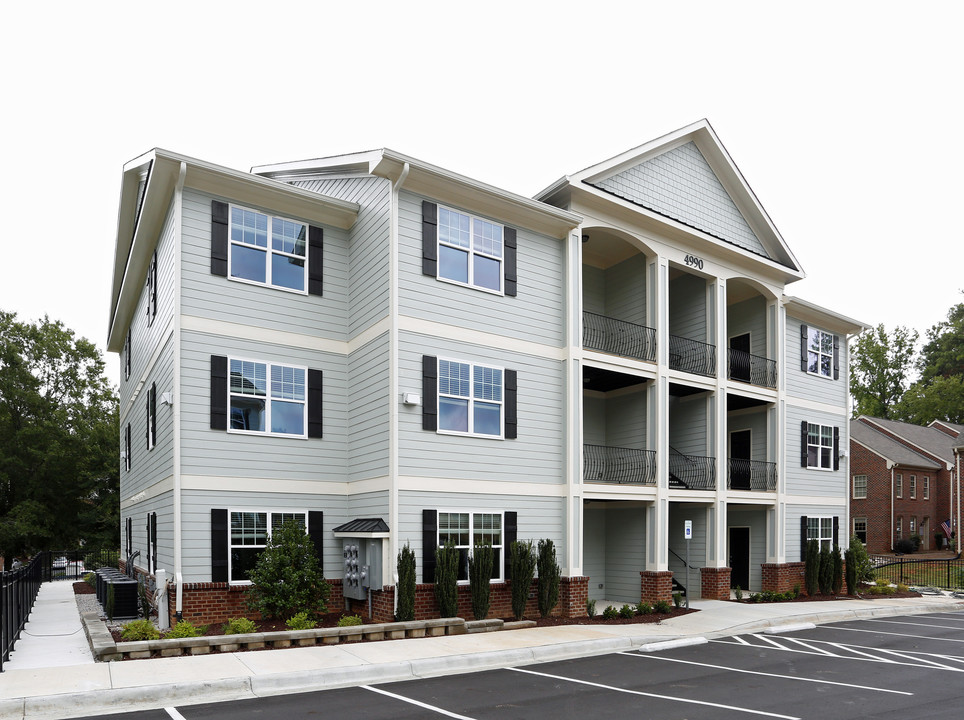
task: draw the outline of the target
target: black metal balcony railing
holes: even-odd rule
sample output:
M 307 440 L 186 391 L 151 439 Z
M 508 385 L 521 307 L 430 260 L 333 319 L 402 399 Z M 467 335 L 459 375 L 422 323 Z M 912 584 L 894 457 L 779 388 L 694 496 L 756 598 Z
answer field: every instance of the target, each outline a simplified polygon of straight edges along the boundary
M 584 482 L 593 482 L 646 485 L 656 485 L 656 451 L 593 445 L 586 444 L 584 448 Z
M 650 362 L 654 362 L 656 358 L 656 330 L 651 328 L 589 312 L 583 312 L 583 347 Z
M 669 335 L 669 368 L 709 377 L 716 377 L 716 346 L 685 338 Z
M 776 463 L 733 458 L 728 458 L 728 489 L 767 492 L 775 492 L 777 485 L 777 468 Z
M 669 480 L 670 488 L 698 490 L 715 490 L 715 458 L 698 456 L 684 455 L 670 446 L 669 465 Z
M 745 351 L 729 348 L 728 353 L 728 379 L 749 383 L 753 385 L 771 388 L 776 388 L 776 361 L 767 358 L 753 355 Z

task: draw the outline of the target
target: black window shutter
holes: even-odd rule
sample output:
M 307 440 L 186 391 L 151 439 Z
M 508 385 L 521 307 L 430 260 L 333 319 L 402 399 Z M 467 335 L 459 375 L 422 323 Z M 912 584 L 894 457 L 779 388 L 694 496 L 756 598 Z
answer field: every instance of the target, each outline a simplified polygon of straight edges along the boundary
M 839 427 L 833 427 L 833 470 L 839 470 Z
M 313 295 L 323 296 L 323 270 L 324 264 L 323 259 L 324 255 L 323 228 L 314 226 L 309 226 L 308 240 L 309 244 L 308 255 L 308 294 Z
M 308 369 L 307 378 L 308 386 L 307 403 L 308 423 L 307 432 L 309 438 L 323 438 L 323 371 L 315 369 Z
M 517 238 L 516 229 L 509 227 L 504 227 L 505 265 L 504 270 L 505 275 L 504 292 L 507 296 L 517 296 Z
M 319 568 L 323 573 L 323 517 L 324 513 L 321 511 L 308 511 L 308 534 L 314 545 L 319 563 Z
M 210 401 L 210 428 L 214 430 L 227 430 L 227 397 L 228 387 L 227 356 L 211 355 Z
M 505 511 L 504 516 L 503 547 L 504 573 L 504 579 L 509 580 L 511 575 L 510 571 L 511 565 L 511 547 L 513 542 L 517 541 L 518 532 L 517 511 Z
M 151 389 L 149 395 L 149 443 L 150 447 L 154 447 L 156 444 L 157 435 L 156 424 L 156 384 L 152 383 Z
M 505 372 L 505 422 L 504 437 L 507 439 L 517 439 L 517 371 L 507 369 Z
M 226 277 L 228 268 L 228 204 L 212 199 L 211 206 L 211 257 L 210 268 L 212 274 Z
M 800 339 L 801 337 L 801 371 L 808 372 L 808 326 L 805 324 L 801 324 Z
M 833 377 L 835 380 L 839 379 L 839 357 L 840 353 L 839 342 L 839 335 L 833 335 Z
M 145 431 L 146 447 L 149 451 L 151 448 L 151 409 L 150 394 L 148 391 L 146 398 L 146 416 Z
M 801 426 L 801 467 L 808 467 L 808 421 L 802 421 Z
M 133 536 L 132 525 L 132 518 L 128 517 L 126 520 L 126 552 L 127 556 L 131 556 L 133 549 L 133 541 L 132 534 Z
M 436 551 L 438 542 L 437 525 L 437 511 L 433 509 L 423 509 L 422 538 L 423 560 L 423 568 L 422 583 L 434 583 L 435 579 L 436 559 Z
M 228 509 L 211 508 L 211 582 L 228 582 Z
M 422 271 L 424 275 L 437 276 L 437 205 L 428 201 L 422 201 Z
M 808 516 L 801 516 L 800 554 L 800 562 L 806 562 L 806 554 L 808 542 Z
M 438 380 L 437 357 L 424 355 L 422 359 L 422 414 L 423 430 L 437 431 L 438 427 L 437 420 L 437 400 Z
M 149 324 L 152 323 L 156 314 L 157 304 L 157 254 L 155 250 L 153 255 L 150 270 L 151 277 L 150 282 L 151 288 L 149 300 L 149 307 L 148 312 L 149 318 Z
M 839 516 L 833 516 L 833 546 L 837 547 L 839 544 L 838 536 L 839 534 Z
M 125 349 L 125 369 L 124 376 L 125 380 L 129 380 L 131 369 L 131 357 L 132 335 L 130 327 L 127 334 L 127 339 Z

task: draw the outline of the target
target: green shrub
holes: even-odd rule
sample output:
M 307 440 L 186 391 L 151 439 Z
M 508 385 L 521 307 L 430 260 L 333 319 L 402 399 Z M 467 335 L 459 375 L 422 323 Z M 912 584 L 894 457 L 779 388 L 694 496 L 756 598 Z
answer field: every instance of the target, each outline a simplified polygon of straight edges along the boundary
M 833 559 L 830 547 L 826 546 L 820 550 L 820 567 L 818 579 L 819 589 L 821 594 L 828 595 L 832 593 L 833 575 Z
M 743 591 L 742 589 L 738 584 L 735 588 L 734 592 L 735 594 L 735 599 L 740 602 L 743 598 Z
M 316 621 L 305 612 L 301 612 L 286 620 L 286 626 L 293 630 L 304 630 L 313 629 L 317 625 Z
M 494 559 L 493 547 L 488 542 L 481 544 L 474 544 L 473 553 L 469 558 L 469 581 L 473 615 L 475 620 L 483 620 L 488 616 L 490 605 L 490 588 Z
M 601 616 L 605 619 L 615 619 L 619 617 L 619 611 L 615 607 L 610 605 L 605 608 Z
M 248 605 L 267 619 L 288 619 L 299 612 L 326 613 L 330 587 L 323 577 L 313 541 L 307 534 L 302 523 L 290 519 L 274 529 L 249 576 L 252 584 L 247 595 Z
M 661 599 L 654 602 L 654 612 L 661 614 L 668 614 L 671 612 L 671 608 L 669 604 L 666 600 Z
M 130 622 L 122 626 L 121 633 L 122 639 L 126 641 L 136 641 L 155 640 L 160 639 L 160 633 L 150 620 L 146 619 L 139 619 Z
M 596 599 L 587 599 L 586 606 L 587 616 L 591 618 L 595 617 L 596 613 Z
M 537 588 L 538 606 L 541 617 L 546 618 L 557 605 L 558 601 L 561 578 L 561 570 L 558 564 L 554 545 L 551 539 L 539 540 L 537 565 L 538 571 L 538 583 Z
M 760 593 L 752 593 L 749 597 L 749 601 L 756 603 L 762 602 L 762 597 Z
M 529 593 L 535 573 L 536 561 L 532 540 L 512 542 L 510 548 L 511 599 L 513 614 L 516 620 L 521 620 L 524 616 Z
M 458 593 L 457 588 L 460 557 L 460 553 L 449 540 L 444 546 L 436 549 L 436 560 L 434 594 L 440 610 L 440 617 L 445 618 L 458 616 Z
M 247 634 L 256 632 L 257 628 L 256 624 L 250 619 L 242 617 L 243 618 L 230 619 L 223 625 L 222 632 L 224 635 Z
M 619 611 L 620 616 L 625 619 L 629 619 L 635 616 L 635 608 L 628 604 L 624 604 Z
M 150 618 L 154 610 L 154 601 L 153 594 L 149 591 L 143 578 L 138 578 L 137 585 L 138 603 L 140 615 L 145 618 Z
M 801 588 L 799 583 L 795 583 L 792 589 L 792 599 L 796 599 L 800 596 Z
M 400 549 L 397 557 L 398 589 L 398 602 L 395 620 L 400 621 L 413 621 L 415 617 L 416 568 L 416 558 L 408 543 Z
M 637 613 L 641 615 L 645 615 L 652 614 L 653 610 L 653 606 L 648 603 L 641 601 L 636 605 L 636 609 Z
M 818 541 L 814 540 L 810 540 L 807 544 L 806 548 L 805 563 L 805 586 L 808 596 L 814 596 L 818 594 L 819 586 L 820 558 L 820 549 Z
M 181 620 L 177 623 L 164 635 L 165 639 L 188 638 L 202 636 L 205 629 L 196 627 L 188 621 Z
M 865 546 L 856 535 L 851 535 L 850 540 L 850 549 L 853 554 L 853 559 L 856 576 L 855 586 L 861 582 L 869 582 L 875 580 L 875 571 L 868 554 Z
M 675 607 L 678 608 L 682 607 L 683 601 L 683 595 L 679 592 L 674 592 L 672 598 L 673 596 L 673 602 Z
M 895 543 L 894 548 L 895 553 L 904 554 L 911 554 L 917 550 L 916 546 L 912 540 L 908 538 L 901 538 Z
M 854 548 L 852 546 L 845 551 L 844 556 L 845 581 L 850 595 L 856 594 L 858 588 L 857 573 L 857 563 L 855 556 Z
M 96 588 L 96 576 L 94 572 L 89 572 L 84 575 L 83 580 L 86 583 L 91 587 Z
M 841 591 L 843 582 L 843 560 L 839 546 L 834 545 L 831 559 L 832 561 L 832 566 L 831 589 L 834 595 L 839 595 Z
M 348 616 L 344 616 L 339 619 L 337 623 L 337 627 L 348 627 L 362 625 L 363 623 L 362 618 L 357 615 L 352 615 Z
M 896 588 L 897 592 L 908 592 L 910 588 L 906 585 L 901 583 L 898 583 Z

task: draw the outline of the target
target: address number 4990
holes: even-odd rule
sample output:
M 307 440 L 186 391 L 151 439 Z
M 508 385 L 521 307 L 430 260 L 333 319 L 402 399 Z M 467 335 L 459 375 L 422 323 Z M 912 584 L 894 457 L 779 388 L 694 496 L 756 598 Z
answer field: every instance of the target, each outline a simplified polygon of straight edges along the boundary
M 692 255 L 685 255 L 684 261 L 687 266 L 695 267 L 701 270 L 703 269 L 704 263 L 702 259 Z

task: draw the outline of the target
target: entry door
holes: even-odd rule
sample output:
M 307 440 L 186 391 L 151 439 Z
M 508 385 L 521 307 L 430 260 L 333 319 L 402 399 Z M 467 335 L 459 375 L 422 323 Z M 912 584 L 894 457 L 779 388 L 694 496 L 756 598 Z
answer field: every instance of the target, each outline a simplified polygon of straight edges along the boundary
M 751 490 L 751 429 L 730 432 L 730 484 L 732 490 Z
M 730 378 L 736 380 L 750 383 L 751 377 L 750 334 L 746 333 L 738 336 L 731 337 L 729 341 L 730 355 Z
M 731 588 L 739 587 L 746 590 L 749 586 L 750 552 L 750 527 L 730 527 L 729 532 L 729 563 L 731 570 Z

